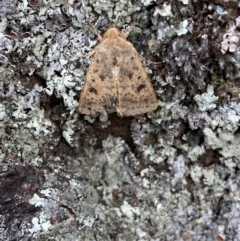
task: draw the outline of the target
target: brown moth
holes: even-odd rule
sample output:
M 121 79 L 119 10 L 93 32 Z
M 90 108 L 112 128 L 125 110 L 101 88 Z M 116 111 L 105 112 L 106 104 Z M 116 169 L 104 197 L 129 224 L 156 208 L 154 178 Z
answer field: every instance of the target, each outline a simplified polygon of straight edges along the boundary
M 137 52 L 131 43 L 126 40 L 130 32 L 123 34 L 116 28 L 109 28 L 102 38 L 99 34 L 98 36 L 100 43 L 94 50 L 92 59 L 87 72 L 83 88 L 80 95 L 79 104 L 79 111 L 83 114 L 95 114 L 96 112 L 105 113 L 114 108 L 122 116 L 133 116 L 153 111 L 158 107 L 158 103 L 156 95 L 149 78 Z

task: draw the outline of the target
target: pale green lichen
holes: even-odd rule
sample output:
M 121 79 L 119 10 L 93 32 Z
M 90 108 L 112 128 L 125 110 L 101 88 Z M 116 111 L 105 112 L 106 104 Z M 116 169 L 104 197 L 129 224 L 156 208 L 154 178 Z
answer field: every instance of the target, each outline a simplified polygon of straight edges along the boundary
M 33 217 L 32 222 L 33 227 L 29 229 L 29 232 L 34 235 L 33 236 L 34 238 L 38 237 L 38 235 L 42 232 L 47 232 L 52 225 L 51 226 L 50 220 L 47 219 L 46 215 L 45 215 L 42 213 L 40 213 L 39 217 Z M 35 195 L 29 200 L 29 203 L 36 206 L 37 207 L 44 207 L 46 206 L 48 201 L 44 198 L 40 198 L 37 194 L 33 194 Z
M 211 110 L 215 108 L 216 108 L 216 101 L 217 101 L 219 97 L 214 95 L 214 87 L 212 85 L 208 85 L 207 90 L 207 92 L 202 94 L 203 95 L 196 95 L 194 96 L 194 100 L 196 101 L 198 105 L 200 110 L 203 111 Z
M 183 3 L 185 5 L 186 5 L 190 2 L 187 0 L 177 0 Z
M 167 159 L 169 160 L 173 160 L 176 154 L 176 149 L 165 144 L 164 143 L 162 139 L 161 141 L 162 143 L 157 146 L 161 149 L 157 152 L 152 146 L 147 147 L 144 151 L 144 156 L 148 158 L 151 162 L 159 164 L 163 162 Z
M 189 173 L 191 177 L 194 182 L 195 183 L 197 184 L 198 182 L 199 184 L 202 176 L 202 172 L 203 168 L 202 167 L 198 165 L 193 165 L 195 166 L 192 166 L 189 172 Z
M 62 133 L 64 138 L 70 146 L 71 144 L 72 146 L 72 141 L 73 141 L 72 137 L 74 133 L 74 130 L 72 128 L 73 122 L 71 121 L 67 121 L 69 122 L 66 122 L 63 128 L 63 132 Z
M 52 37 L 53 33 L 49 31 L 45 31 L 43 34 L 39 35 L 33 39 L 32 38 L 33 46 L 33 52 L 36 57 L 38 61 L 43 61 L 43 55 L 48 47 L 49 43 L 47 41 L 49 37 Z
M 5 106 L 4 105 L 0 103 L 0 121 L 4 120 L 5 116 L 6 118 Z
M 238 129 L 239 125 L 240 116 L 238 108 L 239 108 L 239 105 L 233 102 L 228 105 L 221 106 L 220 105 L 219 110 L 221 110 L 216 113 L 217 112 L 213 112 L 212 116 L 213 116 L 211 123 L 211 128 L 213 129 L 217 129 L 215 128 L 220 127 L 218 130 L 218 134 L 219 132 L 220 136 L 223 129 L 223 132 L 229 132 L 233 133 Z
M 204 130 L 203 131 L 206 138 L 206 143 L 213 149 L 220 149 L 219 152 L 224 158 L 234 157 L 238 158 L 240 155 L 240 135 L 238 134 L 234 134 L 230 132 L 226 132 L 226 131 L 223 132 L 220 130 L 219 134 L 218 134 L 209 128 L 204 128 Z
M 29 121 L 26 126 L 29 128 L 31 133 L 37 138 L 39 138 L 40 134 L 41 133 L 46 136 L 51 133 L 51 129 L 53 129 L 53 126 L 50 120 L 46 118 L 45 117 L 43 108 L 42 110 L 37 108 L 35 109 L 36 113 Z
M 239 159 L 235 158 L 237 157 L 234 157 L 230 158 L 221 158 L 222 162 L 223 164 L 224 162 L 224 165 L 228 168 L 229 172 L 230 173 L 234 172 L 235 169 L 238 168 L 239 163 Z
M 176 159 L 172 164 L 171 162 L 174 174 L 173 175 L 173 180 L 172 178 L 171 183 L 174 187 L 178 182 L 179 184 L 179 181 L 182 181 L 183 184 L 187 184 L 186 183 L 184 180 L 184 176 L 186 173 L 186 168 L 185 163 L 186 161 L 184 157 L 182 156 L 184 155 L 181 155 L 176 158 Z
M 155 3 L 157 1 L 155 0 L 141 0 L 141 2 L 144 6 L 148 6 Z
M 139 216 L 140 214 L 140 208 L 131 206 L 132 205 L 129 205 L 127 201 L 124 201 L 120 208 L 121 211 L 123 215 L 127 217 L 127 220 L 128 218 L 131 223 L 135 218 L 135 216 Z
M 29 198 L 29 203 L 36 206 L 37 207 L 44 207 L 46 203 L 47 200 L 44 198 L 39 197 L 37 194 L 33 194 L 35 195 L 30 199 Z
M 169 5 L 166 3 L 164 3 L 161 8 L 156 8 L 154 13 L 154 17 L 155 16 L 159 15 L 163 17 L 169 16 L 170 18 L 173 14 L 172 13 L 171 7 L 170 3 Z
M 197 161 L 199 156 L 203 155 L 205 153 L 205 149 L 204 146 L 201 146 L 197 145 L 193 147 L 191 147 L 187 144 L 185 144 L 180 147 L 187 153 L 187 157 L 193 162 Z
M 176 30 L 177 35 L 179 36 L 184 35 L 188 32 L 188 27 L 187 29 L 188 24 L 188 20 L 185 19 L 184 21 L 180 22 L 180 23 L 177 29 Z
M 45 232 L 48 231 L 48 230 L 51 225 L 50 221 L 49 220 L 47 221 L 43 218 L 41 216 L 39 217 L 35 217 L 32 219 L 32 223 L 33 227 L 30 229 L 29 230 L 31 234 L 33 234 L 32 238 L 36 238 L 36 234 L 41 232 Z

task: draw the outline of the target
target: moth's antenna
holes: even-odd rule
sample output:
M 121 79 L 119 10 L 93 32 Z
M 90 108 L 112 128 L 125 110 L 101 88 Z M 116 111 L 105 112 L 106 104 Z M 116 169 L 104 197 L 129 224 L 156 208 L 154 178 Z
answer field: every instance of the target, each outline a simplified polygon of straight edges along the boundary
M 132 23 L 131 25 L 128 30 L 128 31 L 121 35 L 125 38 L 126 40 L 127 38 L 132 30 L 133 30 L 134 25 Z
M 100 42 L 101 42 L 103 38 L 102 37 L 98 32 L 95 26 L 88 20 L 85 21 L 90 25 L 90 26 L 92 29 L 92 30 L 97 36 Z
M 124 33 L 123 36 L 125 39 L 129 36 L 130 33 L 133 29 L 137 21 L 137 20 L 136 16 L 135 16 L 127 32 Z

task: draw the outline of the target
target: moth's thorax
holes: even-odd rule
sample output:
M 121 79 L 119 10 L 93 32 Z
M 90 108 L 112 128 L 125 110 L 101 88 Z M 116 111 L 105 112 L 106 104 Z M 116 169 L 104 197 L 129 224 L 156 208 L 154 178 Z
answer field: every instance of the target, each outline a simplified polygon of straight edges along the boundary
M 103 39 L 113 39 L 117 38 L 122 37 L 122 33 L 116 28 L 111 28 L 107 30 L 103 36 Z

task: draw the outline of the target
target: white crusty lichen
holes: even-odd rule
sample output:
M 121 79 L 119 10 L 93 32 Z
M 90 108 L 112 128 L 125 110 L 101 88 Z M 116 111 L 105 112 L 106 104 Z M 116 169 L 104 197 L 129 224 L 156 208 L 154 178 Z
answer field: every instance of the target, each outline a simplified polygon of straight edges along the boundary
M 123 152 L 125 148 L 124 149 L 124 144 L 125 142 L 120 138 L 114 138 L 114 137 L 110 135 L 107 140 L 104 140 L 102 144 L 103 145 L 103 149 L 106 150 L 105 153 L 107 159 L 110 165 L 115 163 L 119 157 L 119 155 Z
M 65 106 L 72 112 L 77 108 L 78 102 L 75 98 L 81 86 L 81 79 L 83 75 L 83 71 L 75 67 L 73 61 L 77 60 L 72 60 L 73 52 L 77 48 L 80 52 L 84 52 L 86 48 L 86 40 L 84 35 L 81 31 L 77 31 L 70 28 L 62 32 L 43 31 L 44 27 L 42 24 L 34 27 L 34 31 L 38 33 L 37 37 L 32 38 L 31 42 L 27 37 L 20 45 L 19 51 L 20 55 L 26 49 L 32 48 L 33 55 L 29 54 L 26 60 L 30 69 L 32 67 L 31 73 L 35 71 L 36 68 L 42 68 L 42 71 L 38 73 L 42 77 L 47 80 L 47 87 L 43 90 L 49 95 L 55 94 L 58 98 L 63 98 Z M 58 73 L 62 75 L 60 77 Z
M 140 208 L 131 206 L 127 201 L 124 201 L 120 208 L 121 211 L 123 215 L 124 215 L 130 220 L 128 221 L 133 221 L 135 217 L 135 216 L 139 216 L 140 214 Z
M 157 7 L 154 12 L 153 15 L 154 16 L 161 15 L 159 16 L 165 17 L 169 16 L 170 18 L 173 14 L 172 13 L 171 5 L 169 3 L 169 5 L 166 3 L 164 3 L 161 7 Z
M 5 58 L 7 58 L 6 56 L 11 53 L 15 51 L 16 51 L 19 46 L 19 42 L 17 40 L 7 37 L 9 36 L 3 33 L 3 32 L 5 29 L 3 28 L 7 26 L 2 26 L 2 32 L 1 30 L 1 25 L 0 28 L 0 50 L 1 54 L 6 54 L 1 56 L 5 56 Z
M 36 156 L 36 157 L 32 159 L 30 163 L 32 164 L 30 165 L 37 166 L 41 166 L 43 162 L 43 160 L 40 156 Z
M 4 105 L 0 103 L 0 121 L 4 120 L 4 119 L 6 116 L 7 115 L 5 109 L 5 105 Z
M 240 164 L 240 159 L 235 157 L 230 157 L 232 158 L 220 158 L 221 162 L 221 163 L 225 163 L 223 164 L 228 168 L 230 173 L 233 173 L 237 167 L 238 169 Z
M 175 148 L 168 145 L 164 143 L 164 142 L 162 139 L 158 141 L 161 142 L 154 147 L 158 146 L 158 148 L 155 148 L 152 146 L 151 145 L 145 148 L 143 153 L 145 157 L 149 159 L 151 162 L 159 164 L 165 161 L 166 160 L 171 160 L 171 161 L 175 158 L 176 152 L 177 151 Z M 156 149 L 159 149 L 157 152 Z
M 0 129 L 1 135 L 3 140 L 10 136 L 13 142 L 9 141 L 4 141 L 1 146 L 1 149 L 6 153 L 20 157 L 29 165 L 37 166 L 43 161 L 39 155 L 39 149 L 41 145 L 41 149 L 44 144 L 51 142 L 51 134 L 55 131 L 55 127 L 49 119 L 45 115 L 44 109 L 39 109 L 40 101 L 40 96 L 42 92 L 43 88 L 36 84 L 31 91 L 27 90 L 21 85 L 21 81 L 16 81 L 18 82 L 14 82 L 14 90 L 11 96 L 5 96 L 0 106 L 0 112 L 1 122 Z M 11 130 L 9 134 L 6 131 L 2 132 L 2 131 L 7 128 Z M 9 90 L 3 92 L 8 93 L 11 88 L 8 86 Z M 47 141 L 45 138 L 48 136 Z M 14 76 L 11 78 L 14 79 Z M 7 83 L 7 80 L 4 81 Z M 58 138 L 54 139 L 57 140 Z
M 55 95 L 59 98 L 62 97 L 67 108 L 72 112 L 77 108 L 78 104 L 77 100 L 74 97 L 76 96 L 76 92 L 71 89 L 74 86 L 70 85 L 71 79 L 67 78 L 68 77 L 61 77 L 55 76 L 47 83 L 47 87 L 45 90 L 48 95 L 52 95 L 54 90 Z
M 189 146 L 188 144 L 183 144 L 181 147 L 181 149 L 185 151 L 187 153 L 187 157 L 193 162 L 197 161 L 199 157 L 200 156 L 204 154 L 205 153 L 205 149 L 203 145 L 201 146 L 197 145 L 193 146 Z
M 219 106 L 218 111 L 213 111 L 212 115 L 213 117 L 212 118 L 211 125 L 212 129 L 215 129 L 216 127 L 220 127 L 221 129 L 226 130 L 233 133 L 234 132 L 239 128 L 240 114 L 240 104 L 233 102 L 229 103 L 231 104 L 226 104 L 222 106 Z
M 189 0 L 177 0 L 183 3 L 185 5 L 189 4 Z
M 50 220 L 45 220 L 43 216 L 38 216 L 40 217 L 34 217 L 32 220 L 33 227 L 29 229 L 30 233 L 34 234 L 33 235 L 33 237 L 35 237 L 39 236 L 40 232 L 44 232 L 48 231 L 49 227 L 51 227 L 51 225 Z
M 157 1 L 155 0 L 140 0 L 141 2 L 144 6 L 148 6 L 155 3 Z
M 194 183 L 198 184 L 196 183 L 200 183 L 202 175 L 203 168 L 200 166 L 196 164 L 196 165 L 191 166 L 189 172 L 190 176 L 194 182 Z
M 36 112 L 34 116 L 30 119 L 26 126 L 30 129 L 30 131 L 35 137 L 39 137 L 40 133 L 41 133 L 46 136 L 52 132 L 52 124 L 50 120 L 46 118 L 45 119 L 44 110 L 42 109 L 36 108 L 35 110 Z
M 183 155 L 178 155 L 180 156 L 177 156 L 176 160 L 173 160 L 175 161 L 171 163 L 174 174 L 173 175 L 173 179 L 171 181 L 172 185 L 174 186 L 181 181 L 184 184 L 186 184 L 184 177 L 185 173 L 186 173 L 186 169 L 185 162 L 186 160 Z
M 216 171 L 214 167 L 209 167 L 211 168 L 206 168 L 202 170 L 203 184 L 207 186 L 208 186 L 214 190 L 215 196 L 216 197 L 221 197 L 224 192 L 225 186 L 224 188 L 225 180 L 222 179 Z
M 49 45 L 49 37 L 50 37 L 55 33 L 48 31 L 43 31 L 45 32 L 40 35 L 39 35 L 33 39 L 32 38 L 33 46 L 33 52 L 38 61 L 43 61 L 43 56 L 47 49 Z
M 239 158 L 240 154 L 240 136 L 239 134 L 235 134 L 231 132 L 223 131 L 219 128 L 219 134 L 217 130 L 215 133 L 212 129 L 206 127 L 203 131 L 205 138 L 206 144 L 212 148 L 213 149 L 218 149 L 220 154 L 224 157 L 226 158 L 233 157 Z
M 76 121 L 68 121 L 64 124 L 63 129 L 63 130 L 62 134 L 64 138 L 67 142 L 70 145 L 74 144 L 72 143 L 73 139 L 72 137 L 74 133 L 73 126 L 74 128 L 74 122 Z
M 33 217 L 32 222 L 33 227 L 29 229 L 30 233 L 34 234 L 33 235 L 33 237 L 35 237 L 39 236 L 41 232 L 46 232 L 51 226 L 50 220 L 47 219 L 47 216 L 42 213 L 40 213 L 39 217 Z M 39 197 L 37 194 L 33 194 L 35 195 L 29 200 L 29 203 L 37 207 L 44 207 L 46 204 L 47 206 L 47 199 Z
M 29 198 L 29 203 L 37 207 L 44 207 L 45 205 L 47 200 L 44 198 L 39 197 L 37 194 L 34 194 L 32 198 L 30 200 Z
M 188 20 L 186 19 L 181 22 L 179 24 L 178 28 L 175 30 L 178 36 L 180 36 L 186 34 L 188 31 L 188 27 L 187 29 L 188 24 Z
M 214 89 L 213 85 L 208 85 L 207 88 L 207 92 L 200 95 L 198 94 L 194 96 L 194 100 L 196 101 L 199 108 L 202 111 L 212 110 L 212 109 L 216 108 L 216 103 L 219 97 L 214 95 Z
M 52 225 L 50 221 L 52 215 L 56 213 L 59 207 L 59 203 L 56 199 L 59 194 L 56 189 L 48 188 L 40 191 L 40 192 L 45 198 L 40 197 L 39 195 L 35 194 L 33 196 L 29 201 L 30 204 L 35 206 L 37 207 L 41 207 L 41 212 L 40 212 L 38 217 L 33 217 L 32 222 L 32 226 L 29 230 L 35 238 L 39 237 L 41 233 L 43 233 L 47 232 Z

